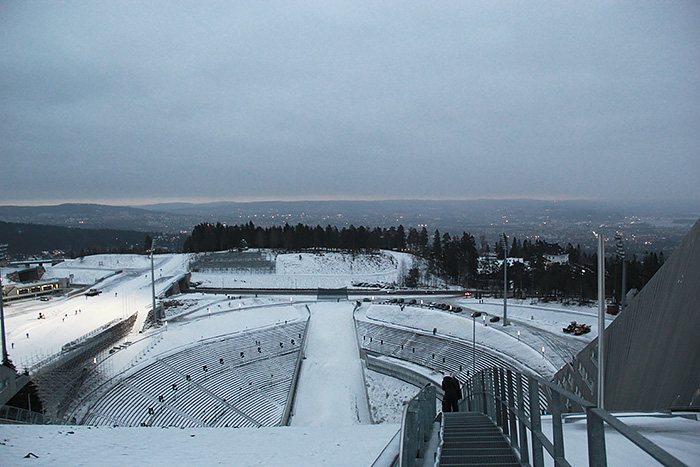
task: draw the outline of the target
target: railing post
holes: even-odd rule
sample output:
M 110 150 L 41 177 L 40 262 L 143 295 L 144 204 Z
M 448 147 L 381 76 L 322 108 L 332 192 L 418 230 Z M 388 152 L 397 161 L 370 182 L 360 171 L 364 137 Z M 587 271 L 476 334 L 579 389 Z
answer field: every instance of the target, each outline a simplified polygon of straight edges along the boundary
M 431 426 L 434 422 L 436 415 L 436 389 L 434 385 L 429 385 L 426 389 L 426 407 L 424 407 L 425 419 L 424 441 L 428 442 L 432 431 Z
M 544 467 L 543 447 L 538 435 L 541 434 L 541 422 L 539 398 L 539 383 L 534 377 L 528 376 L 529 394 L 529 403 L 532 445 L 533 467 Z
M 416 419 L 416 452 L 415 457 L 419 458 L 423 458 L 424 427 L 425 429 L 424 423 L 423 408 L 425 401 L 425 392 L 421 391 L 418 397 L 415 401 Z
M 499 376 L 500 372 L 498 368 L 494 368 L 493 378 L 494 386 L 493 394 L 493 398 L 495 405 L 495 418 L 494 420 L 497 426 L 499 426 L 502 430 L 502 409 L 500 399 L 501 388 L 500 387 L 500 381 Z
M 587 438 L 588 448 L 589 466 L 594 467 L 603 467 L 607 466 L 605 439 L 604 430 L 604 420 L 594 413 L 594 407 L 586 407 L 587 427 Z
M 508 369 L 507 372 L 507 390 L 508 412 L 509 428 L 511 443 L 519 451 L 519 443 L 517 433 L 517 421 L 514 397 L 513 378 L 512 370 Z
M 496 399 L 495 384 L 495 368 L 491 368 L 489 372 L 488 384 L 489 386 L 488 390 L 490 395 L 488 396 L 489 408 L 489 415 L 494 421 L 496 418 L 496 402 L 495 397 Z
M 561 410 L 561 401 L 560 394 L 556 391 L 550 389 L 546 392 L 549 394 L 549 410 L 551 414 L 552 421 L 553 435 L 554 461 L 556 466 L 560 465 L 560 462 L 565 460 L 564 444 L 562 423 Z
M 402 446 L 403 450 L 401 454 L 401 467 L 411 467 L 415 466 L 417 450 L 416 432 L 417 430 L 417 414 L 415 408 L 415 406 L 410 403 L 406 410 L 406 415 L 404 437 Z
M 505 381 L 505 369 L 501 368 L 498 373 L 499 379 L 499 397 L 500 401 L 499 404 L 501 408 L 501 419 L 500 421 L 502 430 L 505 435 L 509 435 L 508 416 L 507 403 Z
M 468 379 L 465 385 L 466 387 L 465 397 L 468 411 L 474 411 L 472 399 L 472 395 L 475 393 L 473 385 L 474 381 L 474 374 L 472 377 Z
M 525 418 L 524 402 L 522 376 L 519 372 L 516 376 L 516 381 L 517 403 L 520 446 L 520 459 L 523 464 L 529 464 L 529 456 L 528 447 L 526 426 L 524 422 Z
M 487 397 L 486 392 L 485 375 L 486 371 L 485 369 L 481 371 L 481 382 L 482 404 L 482 412 L 486 415 L 488 416 Z

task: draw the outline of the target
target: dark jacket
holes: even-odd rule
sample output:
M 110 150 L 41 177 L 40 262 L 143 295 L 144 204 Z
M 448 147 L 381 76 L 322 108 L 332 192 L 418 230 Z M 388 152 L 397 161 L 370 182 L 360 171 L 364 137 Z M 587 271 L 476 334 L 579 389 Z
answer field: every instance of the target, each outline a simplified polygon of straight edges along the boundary
M 460 400 L 462 398 L 461 389 L 459 381 L 456 378 L 449 376 L 444 377 L 441 385 L 444 392 L 444 399 Z

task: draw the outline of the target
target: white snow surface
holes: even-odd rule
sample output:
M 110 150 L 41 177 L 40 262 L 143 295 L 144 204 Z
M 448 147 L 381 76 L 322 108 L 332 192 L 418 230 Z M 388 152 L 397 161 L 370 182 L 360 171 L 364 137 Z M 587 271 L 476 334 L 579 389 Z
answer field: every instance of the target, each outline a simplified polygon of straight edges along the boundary
M 155 357 L 218 335 L 309 317 L 303 304 L 309 301 L 311 313 L 305 369 L 301 376 L 294 423 L 301 426 L 253 429 L 178 429 L 0 425 L 0 465 L 193 465 L 369 465 L 397 431 L 403 405 L 418 389 L 394 379 L 364 369 L 367 379 L 363 381 L 356 340 L 352 326 L 352 306 L 347 303 L 314 303 L 306 297 L 272 296 L 262 297 L 189 294 L 172 297 L 168 326 L 138 333 L 151 304 L 150 258 L 137 255 L 101 255 L 66 261 L 48 269 L 45 277 L 70 277 L 102 291 L 101 296 L 52 297 L 49 301 L 27 300 L 4 304 L 9 357 L 21 368 L 59 351 L 63 345 L 115 319 L 138 313 L 137 327 L 125 340 L 131 343 L 108 358 L 115 372 L 134 371 Z M 569 343 L 577 349 L 596 337 L 596 309 L 508 300 L 509 327 L 476 322 L 477 343 L 522 362 L 544 375 L 555 371 L 549 346 L 544 359 L 538 350 L 547 343 Z M 409 266 L 411 256 L 385 251 L 386 258 L 372 264 L 376 259 L 325 258 L 294 254 L 278 256 L 279 274 L 258 275 L 263 288 L 291 287 L 343 287 L 367 277 L 367 282 L 395 281 L 402 268 Z M 502 300 L 451 299 L 453 303 L 469 309 L 459 314 L 409 307 L 374 305 L 367 309 L 367 318 L 420 329 L 471 341 L 471 309 L 501 316 Z M 700 422 L 675 418 L 658 418 L 647 415 L 622 420 L 690 465 L 700 465 Z M 655 465 L 648 456 L 608 428 L 606 442 L 610 465 Z M 161 294 L 175 278 L 187 271 L 190 255 L 156 255 L 156 293 Z M 566 456 L 573 465 L 586 465 L 585 422 L 565 423 Z M 560 329 L 573 320 L 592 325 L 592 333 L 582 336 L 563 335 Z M 220 286 L 222 281 L 245 279 L 245 275 L 216 274 L 211 286 Z M 366 424 L 370 418 L 364 391 L 369 393 L 371 413 L 376 425 Z M 325 386 L 326 392 L 307 393 L 304 387 Z M 522 341 L 517 341 L 516 331 L 523 330 Z M 24 459 L 30 451 L 38 458 Z M 40 311 L 47 319 L 36 319 Z
M 378 253 L 366 255 L 335 252 L 311 252 L 280 254 L 274 259 L 276 272 L 272 273 L 261 273 L 253 271 L 217 271 L 193 272 L 192 280 L 200 283 L 204 287 L 249 288 L 270 289 L 351 288 L 360 283 L 377 284 L 384 287 L 394 286 L 398 284 L 401 274 L 407 272 L 413 263 L 413 256 L 409 254 L 384 250 Z
M 614 414 L 625 424 L 632 428 L 689 466 L 700 466 L 700 421 L 691 420 L 677 416 L 668 418 L 658 414 Z M 660 465 L 642 450 L 606 424 L 605 429 L 605 440 L 608 465 L 617 466 L 651 467 Z M 565 451 L 567 460 L 574 466 L 588 467 L 587 440 L 587 430 L 584 416 L 574 416 L 569 418 L 574 422 L 563 424 Z M 552 424 L 551 416 L 542 416 L 542 431 L 552 441 Z M 545 454 L 546 465 L 553 466 L 551 459 Z
M 364 386 L 362 363 L 359 353 L 353 318 L 353 306 L 347 302 L 342 303 L 321 303 L 310 306 L 311 316 L 307 333 L 305 356 L 299 379 L 293 414 L 290 425 L 295 426 L 325 426 L 330 427 L 370 423 L 370 418 L 367 397 Z
M 128 255 L 100 255 L 88 256 L 75 259 L 70 259 L 46 269 L 42 279 L 67 278 L 72 278 L 72 284 L 90 285 L 94 284 L 104 278 L 109 276 L 117 271 L 141 271 L 150 270 L 150 257 L 142 255 Z M 153 263 L 158 262 L 160 270 L 163 256 L 156 256 Z
M 0 449 L 0 465 L 8 467 L 19 466 L 206 466 L 212 465 L 302 467 L 322 465 L 344 467 L 369 466 L 400 428 L 394 424 L 352 425 L 332 427 L 285 427 L 252 429 L 248 428 L 200 428 L 188 429 L 143 427 L 135 428 L 119 428 L 74 426 L 42 426 L 0 425 L 0 437 L 3 445 Z M 31 452 L 38 458 L 23 458 Z
M 420 390 L 418 387 L 387 375 L 367 369 L 365 371 L 367 389 L 369 397 L 372 414 L 372 419 L 374 423 L 393 423 L 400 424 L 404 407 Z
M 91 297 L 81 294 L 70 297 L 52 297 L 47 303 L 35 299 L 5 304 L 6 331 L 10 357 L 18 368 L 29 367 L 42 359 L 60 352 L 62 346 L 116 319 L 122 319 L 138 313 L 135 329 L 140 329 L 151 306 L 151 284 L 150 259 L 136 255 L 95 255 L 81 260 L 69 260 L 46 270 L 56 277 L 65 277 L 69 274 L 82 272 L 87 267 L 94 267 L 95 276 L 104 276 L 116 270 L 108 269 L 122 265 L 122 272 L 106 279 L 93 287 L 103 292 L 99 296 Z M 157 255 L 154 260 L 156 294 L 162 294 L 175 278 L 185 272 L 188 255 Z M 37 319 L 40 312 L 44 314 L 45 319 Z
M 567 326 L 571 321 L 575 321 L 579 324 L 586 324 L 591 326 L 591 332 L 580 336 L 568 335 L 571 339 L 589 343 L 598 336 L 598 312 L 597 307 L 566 305 L 551 302 L 547 303 L 529 300 L 507 299 L 507 313 L 509 322 L 522 323 L 528 324 L 536 321 L 536 327 L 555 333 L 561 333 L 563 327 Z M 490 315 L 503 316 L 503 299 L 485 299 L 481 303 L 474 299 L 465 299 L 459 302 L 472 310 L 481 311 Z M 614 320 L 615 316 L 606 314 L 605 318 L 606 327 Z

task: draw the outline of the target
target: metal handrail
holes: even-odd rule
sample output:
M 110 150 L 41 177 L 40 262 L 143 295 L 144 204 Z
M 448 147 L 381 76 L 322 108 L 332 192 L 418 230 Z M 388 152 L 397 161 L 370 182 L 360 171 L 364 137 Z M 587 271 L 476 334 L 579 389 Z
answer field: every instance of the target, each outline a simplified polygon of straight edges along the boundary
M 687 465 L 608 412 L 553 383 L 537 376 L 525 375 L 509 369 L 499 368 L 481 370 L 465 383 L 466 394 L 462 404 L 464 409 L 483 412 L 495 422 L 509 439 L 512 446 L 519 455 L 522 463 L 529 464 L 531 454 L 533 467 L 543 467 L 545 450 L 553 460 L 555 466 L 571 466 L 565 457 L 562 421 L 562 409 L 570 407 L 574 404 L 581 407 L 586 416 L 589 466 L 607 466 L 604 425 L 605 423 L 664 466 L 683 466 Z M 553 442 L 542 433 L 541 417 L 544 413 L 552 416 Z M 531 453 L 528 448 L 528 438 L 526 430 L 530 431 Z M 542 393 L 546 396 L 544 401 L 546 405 L 542 406 Z
M 431 437 L 433 425 L 436 413 L 436 395 L 435 386 L 428 384 L 415 396 L 411 399 L 405 407 L 402 419 L 400 434 L 400 443 L 398 461 L 398 467 L 413 467 L 416 463 L 416 458 L 423 458 L 425 454 L 425 444 Z
M 66 422 L 59 418 L 48 416 L 42 413 L 34 412 L 26 409 L 3 405 L 0 408 L 0 420 L 10 424 L 26 424 L 41 425 L 58 424 L 62 425 Z

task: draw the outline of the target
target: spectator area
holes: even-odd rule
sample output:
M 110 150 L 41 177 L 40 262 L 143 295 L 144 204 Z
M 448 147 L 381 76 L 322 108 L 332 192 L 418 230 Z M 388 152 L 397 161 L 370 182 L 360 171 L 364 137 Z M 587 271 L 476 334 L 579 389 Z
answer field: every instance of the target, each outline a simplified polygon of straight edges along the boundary
M 472 366 L 475 362 L 476 372 L 486 368 L 491 368 L 495 366 L 523 370 L 523 368 L 515 368 L 511 361 L 490 353 L 477 346 L 475 361 L 472 343 L 438 335 L 433 335 L 424 331 L 395 326 L 363 320 L 356 320 L 357 331 L 360 348 L 365 352 L 371 355 L 382 355 L 399 359 L 441 372 L 449 372 L 462 382 L 466 381 L 473 370 Z
M 306 326 L 306 321 L 278 325 L 229 335 L 160 357 L 151 363 L 120 380 L 89 407 L 80 423 L 91 425 L 205 427 L 247 427 L 276 426 L 282 424 L 300 357 Z

